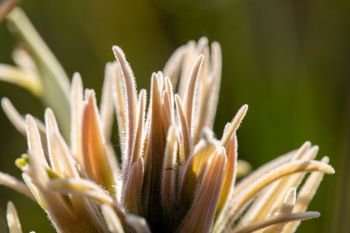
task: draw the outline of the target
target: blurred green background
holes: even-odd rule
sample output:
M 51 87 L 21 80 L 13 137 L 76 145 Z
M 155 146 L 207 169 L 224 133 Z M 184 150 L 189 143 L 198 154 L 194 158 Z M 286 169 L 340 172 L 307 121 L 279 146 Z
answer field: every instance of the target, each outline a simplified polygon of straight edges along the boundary
M 121 46 L 124 50 L 137 78 L 138 88 L 148 88 L 151 73 L 162 69 L 167 59 L 174 49 L 192 39 L 198 40 L 202 35 L 221 43 L 223 51 L 223 79 L 215 129 L 217 134 L 221 134 L 224 124 L 229 121 L 242 104 L 249 103 L 250 110 L 239 132 L 239 157 L 249 161 L 255 168 L 281 154 L 298 147 L 306 140 L 321 146 L 319 156 L 329 155 L 336 170 L 336 175 L 326 177 L 309 209 L 321 211 L 320 219 L 304 222 L 298 232 L 350 232 L 350 99 L 350 1 L 344 0 L 182 0 L 175 1 L 157 0 L 114 1 L 110 0 L 64 0 L 56 1 L 34 0 L 23 2 L 23 8 L 70 76 L 76 71 L 81 72 L 85 86 L 94 88 L 100 93 L 105 63 L 113 59 L 111 48 L 114 44 Z M 16 205 L 25 231 L 53 232 L 45 215 L 36 204 L 12 191 L 0 186 L 0 217 L 4 217 L 7 200 L 12 200 Z M 0 170 L 20 177 L 20 172 L 15 168 L 14 161 L 21 153 L 26 151 L 25 139 L 15 130 L 1 111 L 0 116 Z M 31 113 L 42 118 L 44 108 L 40 101 L 27 92 L 10 84 L 0 83 L 0 97 L 8 96 L 22 113 Z M 16 43 L 3 21 L 0 25 L 0 63 L 11 63 L 10 55 Z M 0 231 L 5 229 L 0 219 Z

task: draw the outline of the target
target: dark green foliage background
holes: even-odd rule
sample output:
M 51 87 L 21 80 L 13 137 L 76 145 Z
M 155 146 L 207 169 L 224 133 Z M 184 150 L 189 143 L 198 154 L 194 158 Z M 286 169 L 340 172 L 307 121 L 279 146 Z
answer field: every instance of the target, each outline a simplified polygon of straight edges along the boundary
M 297 147 L 307 139 L 320 146 L 320 157 L 325 154 L 330 156 L 332 165 L 336 168 L 336 175 L 326 177 L 309 209 L 322 211 L 321 218 L 303 223 L 298 232 L 333 232 L 350 233 L 350 151 L 349 145 L 350 127 L 349 123 L 350 55 L 350 2 L 345 0 L 182 0 L 175 1 L 157 0 L 94 0 L 65 0 L 55 1 L 33 0 L 23 2 L 22 6 L 70 76 L 76 71 L 81 72 L 85 86 L 95 88 L 100 93 L 105 62 L 113 59 L 111 46 L 117 44 L 123 48 L 137 78 L 138 88 L 148 88 L 151 72 L 161 70 L 173 50 L 189 40 L 206 36 L 221 43 L 223 50 L 223 82 L 215 128 L 217 134 L 221 135 L 224 124 L 231 119 L 241 105 L 247 102 L 250 107 L 247 117 L 239 131 L 239 158 L 250 161 L 255 168 L 281 154 Z M 36 204 L 12 191 L 0 187 L 0 217 L 4 218 L 7 200 L 14 200 L 26 232 L 33 229 L 37 232 L 53 232 L 44 214 Z M 14 167 L 14 160 L 26 150 L 25 139 L 14 129 L 1 111 L 0 116 L 0 170 L 20 177 L 20 172 Z M 42 117 L 44 108 L 40 101 L 21 89 L 5 83 L 0 83 L 0 96 L 8 96 L 22 113 L 30 113 Z M 3 21 L 0 25 L 0 63 L 11 63 L 10 56 L 16 42 L 7 29 Z M 4 222 L 0 219 L 0 232 L 4 231 Z

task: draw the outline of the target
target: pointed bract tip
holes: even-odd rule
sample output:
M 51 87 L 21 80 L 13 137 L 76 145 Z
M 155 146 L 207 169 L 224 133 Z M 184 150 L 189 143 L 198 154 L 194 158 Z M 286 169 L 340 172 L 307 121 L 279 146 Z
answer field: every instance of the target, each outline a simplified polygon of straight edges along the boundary
M 5 97 L 2 97 L 1 100 L 1 104 L 2 108 L 5 108 L 9 103 L 10 105 L 10 101 L 9 98 Z
M 7 206 L 7 211 L 8 213 L 10 209 L 11 212 L 14 208 L 15 210 L 15 207 L 12 201 L 8 201 Z
M 308 141 L 304 142 L 299 148 L 298 151 L 299 153 L 303 153 L 307 151 L 311 148 L 312 145 L 310 141 Z
M 141 89 L 139 95 L 140 97 L 139 98 L 142 96 L 146 96 L 147 94 L 147 90 L 145 89 Z
M 45 109 L 45 113 L 44 115 L 47 133 L 49 132 L 52 133 L 54 132 L 59 133 L 59 129 L 55 115 L 52 109 L 51 108 L 47 108 Z
M 309 211 L 310 215 L 310 218 L 319 218 L 321 216 L 320 212 L 316 211 Z
M 224 134 L 221 140 L 222 145 L 226 146 L 228 142 L 234 133 L 236 132 L 244 118 L 248 110 L 248 105 L 246 104 L 240 108 L 234 117 L 231 123 L 231 124 Z
M 85 92 L 85 100 L 89 102 L 95 100 L 95 91 L 92 89 L 86 89 Z
M 221 46 L 219 42 L 215 41 L 214 40 L 211 44 L 212 47 L 221 48 Z
M 310 141 L 305 141 L 302 146 L 303 147 L 311 147 L 311 145 L 312 145 Z
M 25 119 L 27 127 L 28 127 L 29 124 L 35 124 L 35 122 L 34 117 L 30 114 L 25 114 Z
M 45 112 L 44 114 L 45 118 L 54 117 L 54 113 L 52 109 L 51 108 L 47 108 L 46 107 Z
M 335 170 L 331 165 L 327 164 L 324 165 L 326 165 L 325 169 L 326 167 L 325 172 L 325 173 L 330 174 L 335 174 Z
M 198 43 L 202 43 L 207 44 L 208 42 L 208 38 L 206 36 L 202 36 L 199 40 Z
M 114 45 L 112 48 L 114 54 L 117 60 L 119 60 L 119 56 L 125 57 L 124 51 L 118 46 Z
M 72 78 L 72 83 L 80 81 L 81 83 L 81 78 L 82 80 L 81 75 L 79 72 L 74 72 Z
M 311 147 L 310 151 L 312 151 L 312 153 L 317 154 L 319 151 L 319 146 L 317 145 L 315 145 Z
M 320 160 L 323 162 L 328 164 L 330 160 L 331 159 L 327 156 L 325 156 Z
M 7 211 L 6 215 L 8 226 L 10 233 L 22 233 L 22 229 L 20 221 L 18 217 L 17 211 L 13 203 L 10 200 L 7 205 Z
M 242 121 L 245 117 L 248 110 L 248 105 L 246 104 L 242 106 L 239 110 L 234 118 L 233 123 L 232 121 L 232 125 L 235 125 L 236 122 L 237 126 L 236 127 L 238 128 Z
M 241 110 L 244 111 L 246 113 L 248 110 L 248 104 L 244 104 L 240 109 L 241 112 Z
M 10 112 L 12 112 L 12 109 L 14 109 L 14 105 L 13 107 L 12 103 L 9 98 L 5 97 L 1 98 L 1 106 L 3 110 L 5 113 Z
M 325 163 L 327 166 L 327 173 L 330 174 L 335 174 L 335 170 L 332 166 L 328 164 L 330 159 L 329 158 L 328 156 L 324 156 L 321 160 L 321 162 Z

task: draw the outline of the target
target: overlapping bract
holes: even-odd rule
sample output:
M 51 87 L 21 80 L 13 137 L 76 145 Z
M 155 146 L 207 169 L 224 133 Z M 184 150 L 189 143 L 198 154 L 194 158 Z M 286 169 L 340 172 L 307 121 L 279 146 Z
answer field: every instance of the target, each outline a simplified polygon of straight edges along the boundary
M 241 107 L 231 122 L 227 124 L 220 139 L 216 139 L 212 130 L 217 106 L 221 74 L 221 48 L 215 41 L 209 49 L 207 38 L 201 38 L 198 43 L 192 41 L 176 50 L 162 72 L 152 73 L 149 104 L 146 89 L 137 93 L 134 75 L 120 47 L 112 47 L 117 61 L 106 65 L 105 80 L 100 108 L 97 107 L 94 90 L 84 90 L 79 74 L 74 75 L 70 89 L 70 111 L 71 131 L 69 144 L 61 134 L 52 109 L 46 109 L 44 124 L 30 115 L 22 118 L 7 99 L 2 99 L 2 106 L 11 120 L 20 131 L 26 133 L 29 151 L 16 162 L 23 172 L 23 183 L 5 174 L 0 173 L 0 182 L 36 200 L 47 213 L 57 232 L 157 232 L 202 233 L 209 232 L 294 232 L 302 220 L 320 216 L 317 212 L 306 212 L 307 207 L 316 191 L 324 173 L 335 173 L 326 156 L 320 161 L 314 160 L 319 149 L 307 142 L 298 149 L 280 157 L 255 171 L 235 185 L 238 168 L 241 163 L 237 158 L 237 130 L 247 111 L 247 105 Z M 118 126 L 120 150 L 120 162 L 118 162 L 110 140 L 112 130 L 114 109 Z M 14 206 L 9 203 L 8 220 L 11 232 L 22 232 Z M 304 182 L 306 172 L 313 172 Z

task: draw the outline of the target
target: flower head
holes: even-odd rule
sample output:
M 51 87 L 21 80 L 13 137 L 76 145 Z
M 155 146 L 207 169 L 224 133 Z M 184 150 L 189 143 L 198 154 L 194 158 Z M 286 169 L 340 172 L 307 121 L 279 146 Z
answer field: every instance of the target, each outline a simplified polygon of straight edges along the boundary
M 15 163 L 22 171 L 23 182 L 0 172 L 0 183 L 21 192 L 38 203 L 46 212 L 58 232 L 175 232 L 183 233 L 212 232 L 218 233 L 225 232 L 245 233 L 255 231 L 266 232 L 294 232 L 302 220 L 318 217 L 318 212 L 307 211 L 308 205 L 315 193 L 325 173 L 335 173 L 326 156 L 320 161 L 314 160 L 319 149 L 307 142 L 298 149 L 281 156 L 253 172 L 236 184 L 237 172 L 246 166 L 245 162 L 238 160 L 238 148 L 237 131 L 248 110 L 247 104 L 241 107 L 231 122 L 226 125 L 221 138 L 214 137 L 213 127 L 218 98 L 221 75 L 221 47 L 216 41 L 210 45 L 205 37 L 196 42 L 192 41 L 176 50 L 167 63 L 163 71 L 152 74 L 149 98 L 146 90 L 137 91 L 133 72 L 121 48 L 114 46 L 113 51 L 117 61 L 106 64 L 105 76 L 100 107 L 98 107 L 94 91 L 89 89 L 84 90 L 80 75 L 76 72 L 69 87 L 58 85 L 64 96 L 68 96 L 69 109 L 56 108 L 54 104 L 45 111 L 45 123 L 29 115 L 22 117 L 7 98 L 2 98 L 2 108 L 20 132 L 25 133 L 29 150 Z M 13 203 L 8 204 L 8 223 L 11 232 L 21 232 L 21 227 Z M 118 127 L 120 148 L 119 154 L 112 146 L 111 135 L 115 112 Z M 43 73 L 37 72 L 35 85 L 42 88 L 40 93 L 45 93 Z M 37 57 L 25 55 L 37 69 L 41 71 Z M 62 120 L 58 122 L 55 116 L 59 112 L 61 116 L 68 113 L 69 124 Z M 12 67 L 26 75 L 30 74 L 27 69 Z M 63 128 L 70 133 L 64 137 L 61 132 Z M 57 74 L 51 72 L 56 80 L 63 79 Z M 57 64 L 48 63 L 49 70 Z M 312 172 L 304 182 L 307 172 Z

